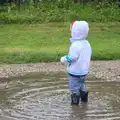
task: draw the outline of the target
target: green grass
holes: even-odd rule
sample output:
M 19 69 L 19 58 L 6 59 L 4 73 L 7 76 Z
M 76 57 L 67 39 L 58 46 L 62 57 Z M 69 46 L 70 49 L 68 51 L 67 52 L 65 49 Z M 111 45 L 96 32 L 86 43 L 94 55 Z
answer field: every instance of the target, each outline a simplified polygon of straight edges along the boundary
M 16 24 L 0 25 L 0 63 L 19 63 L 38 62 L 42 62 L 59 61 L 60 57 L 63 55 L 67 54 L 69 49 L 70 43 L 69 39 L 70 37 L 69 27 L 69 23 L 49 23 L 47 24 Z M 91 45 L 93 51 L 92 60 L 107 60 L 120 59 L 120 23 L 118 22 L 108 22 L 106 23 L 90 23 L 90 30 L 89 35 L 87 39 L 88 39 Z

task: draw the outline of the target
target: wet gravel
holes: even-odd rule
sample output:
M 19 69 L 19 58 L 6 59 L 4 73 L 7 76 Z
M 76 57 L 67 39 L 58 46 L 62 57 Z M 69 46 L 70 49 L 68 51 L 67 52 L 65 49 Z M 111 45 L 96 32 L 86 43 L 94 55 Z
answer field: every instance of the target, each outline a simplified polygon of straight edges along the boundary
M 61 62 L 51 62 L 49 63 L 36 63 L 20 64 L 0 64 L 0 79 L 14 77 L 19 76 L 23 76 L 31 73 L 48 72 L 48 73 L 51 72 L 66 72 L 66 67 L 65 65 L 60 63 Z M 93 78 L 93 76 L 97 79 L 103 79 L 107 81 L 111 80 L 114 81 L 120 81 L 120 60 L 117 60 L 113 61 L 92 61 L 91 64 L 90 71 L 88 75 L 88 76 L 92 76 Z

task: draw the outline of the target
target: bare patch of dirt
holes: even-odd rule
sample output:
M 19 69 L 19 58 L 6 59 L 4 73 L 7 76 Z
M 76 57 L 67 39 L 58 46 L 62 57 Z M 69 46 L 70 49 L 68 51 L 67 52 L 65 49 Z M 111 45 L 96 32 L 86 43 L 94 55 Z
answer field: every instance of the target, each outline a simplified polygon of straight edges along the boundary
M 66 67 L 65 65 L 60 63 L 61 62 L 52 62 L 50 63 L 37 63 L 21 64 L 1 64 L 0 67 L 0 76 L 1 80 L 3 78 L 7 78 L 19 76 L 23 76 L 29 73 L 34 73 L 45 72 L 49 73 L 50 72 L 66 72 Z M 88 75 L 89 76 L 93 76 L 97 79 L 103 79 L 109 81 L 109 80 L 116 81 L 120 81 L 120 60 L 115 60 L 117 61 L 92 61 L 91 64 L 90 71 Z

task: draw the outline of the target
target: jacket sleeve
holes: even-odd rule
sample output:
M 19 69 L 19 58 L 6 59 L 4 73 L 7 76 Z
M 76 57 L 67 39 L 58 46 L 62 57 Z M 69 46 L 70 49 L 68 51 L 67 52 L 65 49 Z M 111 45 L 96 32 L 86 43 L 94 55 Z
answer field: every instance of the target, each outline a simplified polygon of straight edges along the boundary
M 78 49 L 78 46 L 76 44 L 72 44 L 69 50 L 69 53 L 66 57 L 67 61 L 70 62 L 76 61 L 79 57 L 80 53 L 80 48 L 81 50 L 80 46 L 81 47 L 80 45 Z

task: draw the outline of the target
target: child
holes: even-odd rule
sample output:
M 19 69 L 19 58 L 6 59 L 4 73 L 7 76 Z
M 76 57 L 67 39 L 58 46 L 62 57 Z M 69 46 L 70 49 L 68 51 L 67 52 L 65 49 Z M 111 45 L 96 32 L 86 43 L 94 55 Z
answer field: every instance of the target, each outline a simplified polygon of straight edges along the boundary
M 79 100 L 81 99 L 81 102 L 87 102 L 88 100 L 88 93 L 85 86 L 85 78 L 89 71 L 89 68 L 91 57 L 92 52 L 91 47 L 88 41 L 86 40 L 85 40 L 87 36 L 89 31 L 89 27 L 87 22 L 85 21 L 75 21 L 70 27 L 71 34 L 72 38 L 70 39 L 71 43 L 70 49 L 69 50 L 69 54 L 60 58 L 62 59 L 60 61 L 63 63 L 67 63 L 67 67 L 69 83 L 69 87 L 71 92 L 71 104 L 74 105 L 74 104 L 77 105 L 79 104 Z

